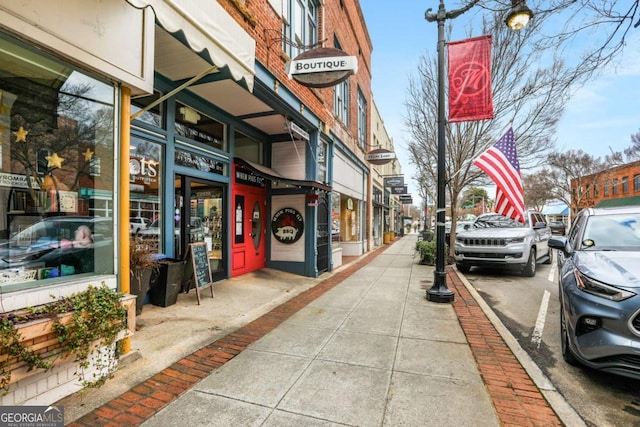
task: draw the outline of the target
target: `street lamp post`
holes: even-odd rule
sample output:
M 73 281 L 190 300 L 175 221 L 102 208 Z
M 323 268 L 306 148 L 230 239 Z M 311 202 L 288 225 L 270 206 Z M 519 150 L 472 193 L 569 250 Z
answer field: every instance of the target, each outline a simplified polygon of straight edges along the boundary
M 438 66 L 437 73 L 438 104 L 437 149 L 437 195 L 436 218 L 436 261 L 433 286 L 427 290 L 426 295 L 429 301 L 446 303 L 454 301 L 454 293 L 447 287 L 446 280 L 445 261 L 446 257 L 445 250 L 445 194 L 446 186 L 445 163 L 446 156 L 445 127 L 445 43 L 444 23 L 448 19 L 453 19 L 467 11 L 477 4 L 481 0 L 472 0 L 462 8 L 451 11 L 445 11 L 444 0 L 440 0 L 439 7 L 437 13 L 433 14 L 430 8 L 425 12 L 425 19 L 429 22 L 437 22 L 438 26 L 437 61 Z M 506 24 L 514 30 L 520 30 L 526 25 L 533 14 L 527 7 L 524 0 L 512 0 L 512 8 L 507 17 Z

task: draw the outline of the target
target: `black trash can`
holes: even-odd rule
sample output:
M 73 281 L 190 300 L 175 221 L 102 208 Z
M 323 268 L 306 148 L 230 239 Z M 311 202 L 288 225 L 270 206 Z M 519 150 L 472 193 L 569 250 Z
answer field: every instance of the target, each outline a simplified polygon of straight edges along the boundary
M 149 296 L 151 304 L 158 306 L 165 307 L 175 304 L 177 301 L 177 296 L 181 289 L 181 284 L 186 260 L 182 260 L 167 258 L 159 260 L 160 266 L 158 270 L 158 274 L 153 277 L 150 286 Z

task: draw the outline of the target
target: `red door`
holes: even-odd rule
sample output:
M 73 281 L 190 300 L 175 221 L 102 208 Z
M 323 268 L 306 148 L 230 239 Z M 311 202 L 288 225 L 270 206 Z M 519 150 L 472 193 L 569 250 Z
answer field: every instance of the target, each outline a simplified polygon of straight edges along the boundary
M 232 277 L 249 272 L 264 268 L 266 264 L 266 240 L 265 224 L 266 193 L 264 189 L 236 184 L 233 192 L 232 217 L 232 227 L 233 231 L 232 238 Z

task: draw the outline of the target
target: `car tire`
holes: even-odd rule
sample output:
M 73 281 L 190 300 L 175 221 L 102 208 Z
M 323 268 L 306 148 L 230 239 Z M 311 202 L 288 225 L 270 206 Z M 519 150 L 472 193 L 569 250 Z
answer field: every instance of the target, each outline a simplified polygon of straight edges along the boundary
M 456 264 L 457 270 L 464 274 L 465 274 L 469 272 L 471 268 L 471 266 L 460 264 Z
M 536 252 L 535 248 L 531 248 L 528 260 L 524 267 L 523 268 L 521 274 L 524 277 L 534 277 L 536 272 Z
M 568 332 L 566 325 L 566 321 L 564 312 L 564 308 L 561 307 L 560 312 L 560 318 L 561 350 L 563 358 L 569 365 L 575 366 L 579 364 L 578 360 L 574 355 L 569 345 L 569 341 Z

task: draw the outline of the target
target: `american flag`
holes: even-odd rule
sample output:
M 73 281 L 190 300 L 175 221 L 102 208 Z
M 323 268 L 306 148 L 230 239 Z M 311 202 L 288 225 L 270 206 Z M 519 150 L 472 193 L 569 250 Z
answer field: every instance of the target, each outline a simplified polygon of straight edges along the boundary
M 488 175 L 497 184 L 495 211 L 500 214 L 521 222 L 525 223 L 523 189 L 513 129 L 509 127 L 509 130 L 500 138 L 496 144 L 487 150 L 472 162 Z

